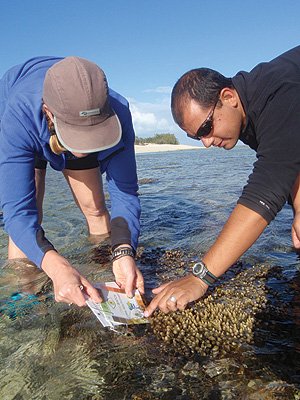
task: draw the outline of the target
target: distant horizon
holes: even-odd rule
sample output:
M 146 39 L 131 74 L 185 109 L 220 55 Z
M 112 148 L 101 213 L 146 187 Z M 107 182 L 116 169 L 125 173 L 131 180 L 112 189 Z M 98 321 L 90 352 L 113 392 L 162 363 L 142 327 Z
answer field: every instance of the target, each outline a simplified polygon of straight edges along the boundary
M 189 138 L 187 138 L 187 142 L 183 143 L 181 143 L 176 135 L 177 134 L 173 134 L 170 132 L 165 132 L 163 133 L 154 133 L 153 136 L 142 137 L 140 136 L 135 135 L 135 138 L 142 139 L 153 138 L 157 135 L 166 134 L 171 134 L 175 136 L 179 143 L 177 144 L 175 144 L 163 143 L 171 146 L 186 145 L 188 145 L 194 147 L 206 148 L 201 141 L 197 141 Z M 239 146 L 247 146 L 246 144 L 239 140 L 238 141 L 234 147 Z M 149 142 L 150 143 L 136 144 L 135 142 L 135 145 L 142 145 L 140 146 L 152 144 L 154 145 L 158 145 L 161 143 L 157 143 Z M 210 148 L 214 147 L 215 146 L 211 146 Z
M 201 145 L 197 146 L 198 141 L 197 144 L 195 141 L 195 144 L 190 144 L 186 143 L 183 145 L 189 145 L 193 147 L 202 147 L 206 148 L 200 141 L 199 144 Z M 247 146 L 246 144 L 239 140 L 238 140 L 237 144 L 233 147 L 240 146 Z M 140 146 L 147 145 L 151 145 L 151 144 L 155 145 L 159 145 L 162 143 L 150 143 L 136 144 L 135 142 L 135 145 L 142 145 Z M 182 145 L 182 143 L 174 144 L 163 143 L 163 144 L 167 144 L 171 146 L 175 146 Z M 216 146 L 211 146 L 208 148 L 213 148 Z

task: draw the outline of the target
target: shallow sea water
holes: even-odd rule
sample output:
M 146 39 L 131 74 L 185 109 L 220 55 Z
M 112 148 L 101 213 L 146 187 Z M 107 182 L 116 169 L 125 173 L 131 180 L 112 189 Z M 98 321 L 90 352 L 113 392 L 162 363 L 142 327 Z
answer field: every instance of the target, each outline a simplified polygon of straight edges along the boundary
M 263 315 L 256 329 L 254 343 L 224 357 L 185 356 L 177 353 L 154 336 L 150 325 L 120 328 L 118 334 L 104 329 L 88 308 L 80 309 L 53 302 L 51 283 L 30 264 L 19 262 L 9 265 L 5 262 L 7 239 L 0 217 L 0 400 L 117 399 L 300 399 L 300 337 L 299 258 L 291 247 L 290 230 L 293 211 L 286 205 L 258 241 L 240 260 L 242 267 L 264 264 L 276 269 L 278 278 L 270 277 L 268 285 L 272 293 L 273 311 Z M 168 251 L 180 249 L 190 261 L 204 253 L 213 242 L 234 206 L 252 168 L 255 154 L 245 146 L 239 146 L 229 152 L 217 149 L 138 154 L 137 161 L 140 186 L 139 192 L 142 206 L 140 252 L 146 255 L 139 264 L 146 281 L 146 300 L 151 299 L 151 288 L 182 273 L 182 265 L 174 263 L 174 268 L 158 268 L 156 261 Z M 111 267 L 105 255 L 105 245 L 98 248 L 87 240 L 84 219 L 76 207 L 62 175 L 48 168 L 43 225 L 49 240 L 84 274 L 93 282 L 113 279 Z

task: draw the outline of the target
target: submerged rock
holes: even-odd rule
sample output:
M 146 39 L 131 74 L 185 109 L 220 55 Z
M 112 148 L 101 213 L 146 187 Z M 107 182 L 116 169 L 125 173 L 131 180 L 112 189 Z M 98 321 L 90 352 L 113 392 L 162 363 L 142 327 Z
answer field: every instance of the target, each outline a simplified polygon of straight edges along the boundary
M 158 181 L 158 179 L 154 178 L 142 178 L 140 179 L 139 179 L 138 183 L 139 185 L 150 184 L 154 183 Z

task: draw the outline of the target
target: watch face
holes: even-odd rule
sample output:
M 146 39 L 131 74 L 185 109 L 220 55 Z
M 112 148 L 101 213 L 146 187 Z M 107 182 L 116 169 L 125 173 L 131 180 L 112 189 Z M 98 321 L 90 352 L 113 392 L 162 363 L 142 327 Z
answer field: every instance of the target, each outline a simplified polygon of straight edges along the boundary
M 204 277 L 206 273 L 206 271 L 205 266 L 201 263 L 196 263 L 193 268 L 193 273 L 196 275 L 200 278 Z

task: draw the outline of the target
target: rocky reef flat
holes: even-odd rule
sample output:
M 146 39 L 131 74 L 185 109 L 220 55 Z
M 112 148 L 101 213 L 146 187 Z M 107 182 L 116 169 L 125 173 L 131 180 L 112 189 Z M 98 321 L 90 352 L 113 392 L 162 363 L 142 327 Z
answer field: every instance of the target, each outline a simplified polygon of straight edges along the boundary
M 299 276 L 290 277 L 280 266 L 258 265 L 246 265 L 241 262 L 235 265 L 203 299 L 191 304 L 185 311 L 165 315 L 158 310 L 148 324 L 135 326 L 122 326 L 115 332 L 103 328 L 87 307 L 81 309 L 53 302 L 50 282 L 42 282 L 40 272 L 32 286 L 21 278 L 22 270 L 28 279 L 28 264 L 3 269 L 2 286 L 7 288 L 6 297 L 12 289 L 13 274 L 17 275 L 15 292 L 23 287 L 34 292 L 19 299 L 12 295 L 10 302 L 6 301 L 0 321 L 1 335 L 0 339 L 1 355 L 0 398 L 6 400 L 34 398 L 38 400 L 64 398 L 72 399 L 157 400 L 239 399 L 248 400 L 296 400 L 300 398 L 300 366 L 299 349 L 300 325 Z M 199 255 L 190 254 L 180 249 L 148 248 L 140 247 L 137 254 L 137 262 L 145 277 L 146 290 L 145 301 L 151 301 L 151 289 L 166 281 L 186 274 Z M 111 279 L 110 246 L 97 246 L 84 255 L 78 268 L 93 282 Z

